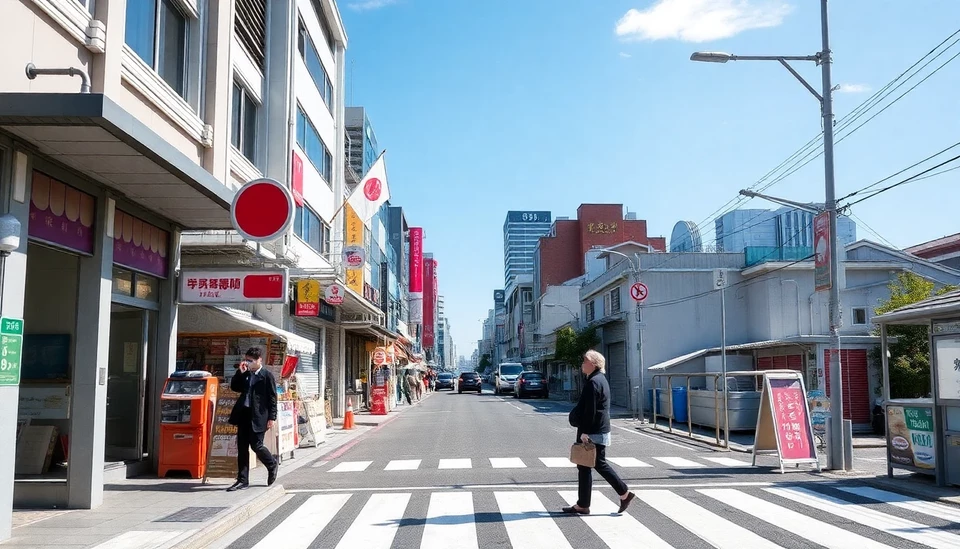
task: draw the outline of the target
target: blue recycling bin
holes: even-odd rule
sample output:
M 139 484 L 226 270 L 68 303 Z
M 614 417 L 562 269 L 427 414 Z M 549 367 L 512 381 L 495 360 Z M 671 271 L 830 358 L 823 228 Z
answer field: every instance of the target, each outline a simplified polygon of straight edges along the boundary
M 685 387 L 672 387 L 673 407 L 673 417 L 675 421 L 684 423 L 688 421 L 687 405 L 688 395 Z

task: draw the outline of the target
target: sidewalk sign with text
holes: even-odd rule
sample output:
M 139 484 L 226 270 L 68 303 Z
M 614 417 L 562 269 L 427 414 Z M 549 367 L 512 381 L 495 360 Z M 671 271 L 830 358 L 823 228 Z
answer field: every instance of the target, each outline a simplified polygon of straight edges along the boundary
M 801 373 L 789 371 L 771 371 L 764 375 L 753 453 L 753 465 L 756 466 L 757 454 L 777 454 L 782 474 L 786 465 L 810 464 L 820 470 L 806 393 Z
M 231 390 L 229 384 L 221 384 L 218 388 L 217 402 L 213 421 L 211 441 L 203 482 L 210 478 L 235 478 L 238 473 L 237 458 L 238 454 L 237 437 L 237 427 L 229 424 L 229 416 L 240 394 Z M 258 462 L 255 454 L 251 451 L 250 468 L 256 467 Z

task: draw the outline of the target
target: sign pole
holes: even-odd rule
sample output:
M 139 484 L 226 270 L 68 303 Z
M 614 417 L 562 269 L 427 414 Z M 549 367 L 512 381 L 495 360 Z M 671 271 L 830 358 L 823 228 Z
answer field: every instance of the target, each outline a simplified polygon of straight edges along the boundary
M 726 333 L 725 304 L 725 296 L 726 280 L 723 275 L 723 271 L 720 271 L 721 275 L 720 302 L 721 300 L 721 362 L 723 389 L 724 421 L 724 447 L 729 449 L 729 419 L 728 398 L 727 375 Z

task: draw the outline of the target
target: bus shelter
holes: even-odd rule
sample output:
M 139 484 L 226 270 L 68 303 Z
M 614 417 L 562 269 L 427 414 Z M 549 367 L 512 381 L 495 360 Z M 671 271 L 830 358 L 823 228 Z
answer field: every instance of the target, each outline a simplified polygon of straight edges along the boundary
M 884 402 L 886 426 L 888 476 L 893 476 L 894 469 L 902 469 L 935 476 L 938 486 L 960 485 L 960 289 L 915 303 L 874 318 L 881 330 Z M 927 325 L 929 330 L 931 392 L 928 398 L 906 399 L 890 399 L 890 376 L 887 332 L 890 325 Z

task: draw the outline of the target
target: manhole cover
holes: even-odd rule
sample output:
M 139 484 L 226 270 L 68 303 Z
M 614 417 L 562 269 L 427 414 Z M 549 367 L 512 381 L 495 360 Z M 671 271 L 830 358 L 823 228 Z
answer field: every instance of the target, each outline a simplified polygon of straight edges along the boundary
M 155 520 L 154 522 L 203 522 L 214 516 L 228 507 L 187 507 L 181 510 L 160 519 Z

